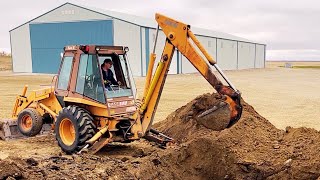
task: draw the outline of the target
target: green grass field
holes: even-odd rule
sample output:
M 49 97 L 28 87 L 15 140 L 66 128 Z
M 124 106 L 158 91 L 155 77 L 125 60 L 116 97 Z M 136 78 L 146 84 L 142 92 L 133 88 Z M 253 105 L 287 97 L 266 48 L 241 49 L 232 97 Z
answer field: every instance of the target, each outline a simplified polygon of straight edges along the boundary
M 1 63 L 0 67 L 0 71 L 12 71 L 12 60 L 11 56 L 0 56 L 0 65 Z

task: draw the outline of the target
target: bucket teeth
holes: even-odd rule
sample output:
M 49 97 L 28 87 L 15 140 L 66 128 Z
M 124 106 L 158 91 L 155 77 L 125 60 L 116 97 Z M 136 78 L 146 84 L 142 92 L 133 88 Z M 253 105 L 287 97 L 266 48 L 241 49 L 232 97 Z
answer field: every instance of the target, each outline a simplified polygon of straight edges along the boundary
M 230 122 L 230 115 L 231 111 L 230 108 L 226 102 L 221 102 L 211 108 L 206 110 L 200 114 L 196 116 L 196 122 L 204 126 L 209 129 L 216 131 L 220 131 L 226 129 L 228 126 Z
M 220 108 L 221 108 L 227 105 L 228 104 L 224 102 L 220 102 L 217 106 L 213 106 L 212 108 L 208 109 L 200 114 L 199 116 L 198 114 L 198 118 L 201 118 L 210 114 L 214 112 Z

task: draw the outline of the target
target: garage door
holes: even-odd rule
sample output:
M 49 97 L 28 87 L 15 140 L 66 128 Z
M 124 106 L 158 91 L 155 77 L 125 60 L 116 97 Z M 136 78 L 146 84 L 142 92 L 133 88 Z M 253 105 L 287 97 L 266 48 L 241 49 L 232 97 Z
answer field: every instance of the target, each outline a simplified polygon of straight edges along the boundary
M 256 48 L 256 55 L 255 68 L 264 68 L 265 66 L 265 45 L 258 45 L 257 43 Z
M 52 73 L 54 74 L 58 72 L 60 61 L 60 53 L 63 52 L 63 47 L 67 45 L 78 44 L 92 44 L 109 45 L 113 45 L 113 31 L 112 20 L 105 20 L 101 21 L 90 21 L 72 22 L 56 23 L 52 23 L 30 24 L 31 51 L 32 53 L 32 71 L 35 73 Z
M 235 41 L 226 40 L 222 39 L 218 39 L 217 42 L 217 63 L 220 67 L 221 69 L 226 70 L 233 70 L 237 69 L 237 42 Z
M 238 42 L 238 69 L 245 69 L 254 68 L 255 60 L 255 44 L 250 43 Z

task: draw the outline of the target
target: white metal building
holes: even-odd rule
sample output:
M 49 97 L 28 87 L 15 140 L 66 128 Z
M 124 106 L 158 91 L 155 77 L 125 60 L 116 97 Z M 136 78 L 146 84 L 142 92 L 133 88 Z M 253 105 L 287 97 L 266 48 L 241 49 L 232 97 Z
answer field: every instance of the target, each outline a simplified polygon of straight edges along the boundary
M 11 49 L 13 61 L 13 72 L 20 72 L 45 73 L 57 73 L 60 59 L 60 55 L 65 45 L 76 44 L 95 44 L 128 46 L 130 50 L 128 57 L 132 71 L 135 76 L 145 76 L 147 71 L 147 67 L 149 60 L 149 55 L 152 50 L 154 42 L 157 23 L 153 18 L 147 19 L 122 13 L 92 8 L 85 7 L 69 3 L 66 3 L 22 25 L 15 28 L 10 31 L 11 45 Z M 219 66 L 225 70 L 229 70 L 255 68 L 265 68 L 265 45 L 225 33 L 196 28 L 191 25 L 191 29 L 199 40 L 217 61 Z M 169 73 L 171 74 L 188 73 L 196 72 L 196 69 L 177 51 L 173 58 Z M 160 30 L 156 52 L 158 57 L 160 57 L 164 46 L 165 36 Z

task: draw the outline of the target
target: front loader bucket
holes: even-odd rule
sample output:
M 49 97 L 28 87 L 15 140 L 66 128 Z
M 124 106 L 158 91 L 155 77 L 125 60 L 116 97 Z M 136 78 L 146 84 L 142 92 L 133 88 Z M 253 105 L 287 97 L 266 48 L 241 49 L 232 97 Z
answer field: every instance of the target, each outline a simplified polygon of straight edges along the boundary
M 6 141 L 12 139 L 22 138 L 23 136 L 19 131 L 17 125 L 17 120 L 9 119 L 5 120 L 0 120 L 0 137 L 1 139 Z
M 5 120 L 0 120 L 0 139 L 7 141 L 8 140 L 17 139 L 26 138 L 26 136 L 22 135 L 18 129 L 17 120 L 12 119 L 9 119 Z M 50 124 L 43 124 L 42 128 L 38 135 L 42 135 L 47 134 L 51 132 L 52 128 Z

